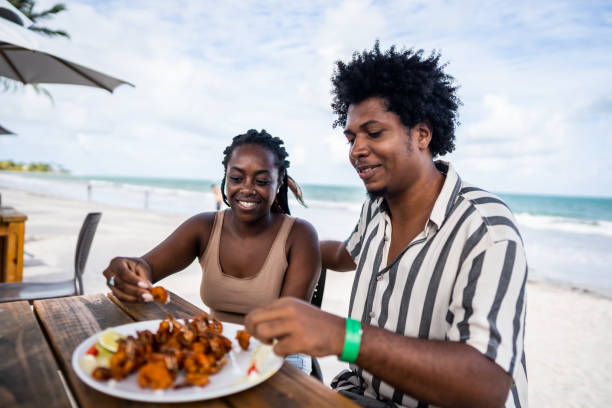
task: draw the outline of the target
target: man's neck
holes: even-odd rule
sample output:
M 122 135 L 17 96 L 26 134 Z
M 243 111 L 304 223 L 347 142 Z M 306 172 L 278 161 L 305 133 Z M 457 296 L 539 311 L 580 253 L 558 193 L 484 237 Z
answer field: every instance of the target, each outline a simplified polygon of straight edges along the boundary
M 426 166 L 419 178 L 406 189 L 398 194 L 391 194 L 385 197 L 388 208 L 394 223 L 412 222 L 416 219 L 427 219 L 429 216 L 442 189 L 446 177 L 438 171 L 433 161 L 430 161 L 431 165 Z

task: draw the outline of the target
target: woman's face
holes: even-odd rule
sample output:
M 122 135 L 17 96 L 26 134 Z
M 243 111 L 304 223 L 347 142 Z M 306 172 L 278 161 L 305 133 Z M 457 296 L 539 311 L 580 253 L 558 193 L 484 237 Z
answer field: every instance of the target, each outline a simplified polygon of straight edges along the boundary
M 279 184 L 279 176 L 273 153 L 264 147 L 253 144 L 245 144 L 234 148 L 227 166 L 226 181 L 226 193 L 230 206 L 237 217 L 245 221 L 252 221 L 268 215 L 277 193 Z

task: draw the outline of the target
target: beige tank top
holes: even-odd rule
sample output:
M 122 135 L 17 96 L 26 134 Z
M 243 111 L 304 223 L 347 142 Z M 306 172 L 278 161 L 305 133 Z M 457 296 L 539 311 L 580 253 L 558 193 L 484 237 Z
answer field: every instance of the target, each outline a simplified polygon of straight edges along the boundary
M 288 265 L 285 249 L 287 238 L 295 221 L 293 217 L 285 216 L 280 229 L 274 240 L 262 267 L 254 276 L 246 278 L 239 278 L 223 273 L 220 263 L 219 256 L 220 240 L 225 210 L 216 213 L 212 232 L 206 249 L 200 261 L 203 272 L 200 291 L 202 301 L 209 307 L 212 315 L 219 320 L 243 324 L 244 315 L 254 308 L 268 303 L 279 298 L 284 278 Z

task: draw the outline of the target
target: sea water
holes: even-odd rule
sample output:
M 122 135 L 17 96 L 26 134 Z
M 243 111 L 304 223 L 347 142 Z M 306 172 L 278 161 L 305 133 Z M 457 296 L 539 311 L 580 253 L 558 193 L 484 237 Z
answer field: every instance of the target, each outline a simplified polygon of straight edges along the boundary
M 612 198 L 550 196 L 500 193 L 500 197 L 507 203 L 516 217 L 526 249 L 529 266 L 529 278 L 533 280 L 543 280 L 592 291 L 607 296 L 612 296 Z M 72 199 L 85 200 L 126 207 L 185 214 L 194 214 L 205 211 L 215 211 L 215 202 L 211 188 L 212 180 L 177 179 L 94 176 L 79 176 L 59 174 L 0 172 L 0 187 L 13 188 Z M 354 228 L 366 193 L 362 186 L 301 185 L 309 208 L 303 208 L 290 196 L 289 204 L 293 215 L 306 219 L 314 225 L 321 239 L 331 239 L 344 240 Z

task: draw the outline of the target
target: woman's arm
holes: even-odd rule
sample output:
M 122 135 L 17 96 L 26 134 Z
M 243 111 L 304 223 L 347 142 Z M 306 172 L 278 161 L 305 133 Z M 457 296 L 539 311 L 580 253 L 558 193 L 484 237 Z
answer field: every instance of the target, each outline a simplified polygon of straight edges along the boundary
M 287 244 L 290 245 L 288 256 L 288 267 L 281 292 L 281 297 L 290 296 L 309 301 L 317 282 L 320 271 L 321 259 L 317 233 L 313 226 L 305 220 L 296 219 L 289 236 Z
M 164 278 L 189 266 L 193 261 L 197 257 L 202 253 L 208 242 L 214 221 L 215 213 L 202 213 L 190 218 L 182 224 L 170 235 L 158 245 L 141 258 L 149 265 L 151 272 L 151 282 L 156 282 Z
M 109 283 L 113 277 L 113 285 L 108 284 L 115 296 L 124 301 L 132 302 L 145 301 L 151 301 L 152 297 L 149 291 L 151 282 L 156 282 L 171 274 L 181 270 L 188 266 L 203 250 L 207 244 L 214 219 L 214 213 L 203 213 L 190 218 L 182 224 L 169 236 L 161 243 L 141 258 L 127 257 L 114 257 L 103 273 Z

